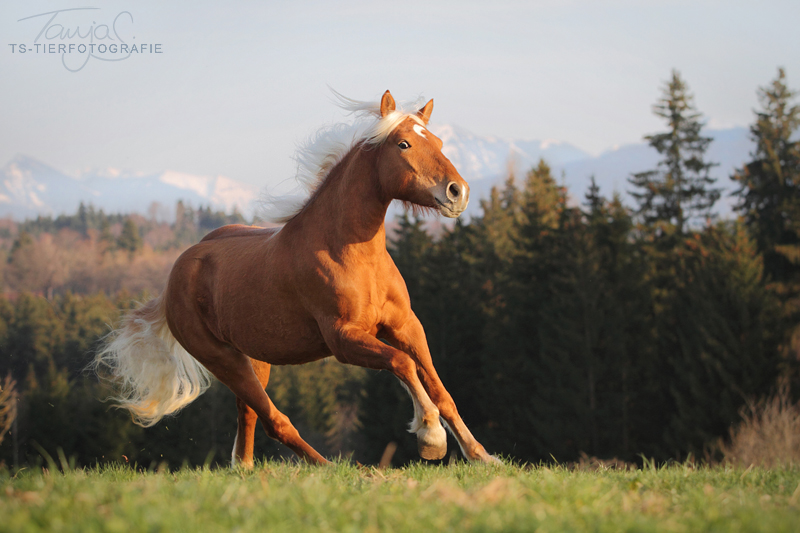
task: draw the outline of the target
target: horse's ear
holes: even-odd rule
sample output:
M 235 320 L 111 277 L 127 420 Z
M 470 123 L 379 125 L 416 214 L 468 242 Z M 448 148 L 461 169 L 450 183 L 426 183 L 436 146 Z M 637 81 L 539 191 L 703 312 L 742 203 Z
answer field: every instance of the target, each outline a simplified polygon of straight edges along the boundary
M 433 106 L 433 99 L 431 99 L 426 105 L 417 112 L 417 116 L 427 125 L 429 121 L 432 112 Z
M 383 95 L 381 101 L 380 107 L 380 111 L 381 117 L 384 117 L 396 109 L 395 102 L 388 89 Z

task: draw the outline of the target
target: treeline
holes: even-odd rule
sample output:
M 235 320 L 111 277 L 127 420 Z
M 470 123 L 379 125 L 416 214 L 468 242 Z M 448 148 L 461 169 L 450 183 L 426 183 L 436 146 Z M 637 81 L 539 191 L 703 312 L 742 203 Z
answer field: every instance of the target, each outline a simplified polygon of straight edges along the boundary
M 711 140 L 701 135 L 702 119 L 683 80 L 675 71 L 653 111 L 666 122 L 665 132 L 646 137 L 661 156 L 659 167 L 629 177 L 634 208 L 592 186 L 580 197 L 571 197 L 543 161 L 519 180 L 513 175 L 482 201 L 483 214 L 432 237 L 420 219 L 401 216 L 389 249 L 408 285 L 413 307 L 425 327 L 434 362 L 468 425 L 489 450 L 525 460 L 574 460 L 581 454 L 625 460 L 713 457 L 715 442 L 740 420 L 740 408 L 749 400 L 770 396 L 780 383 L 798 386 L 798 301 L 800 249 L 800 145 L 794 137 L 800 125 L 800 111 L 781 71 L 759 94 L 761 105 L 750 131 L 756 146 L 749 163 L 735 173 L 738 219 L 719 221 L 710 214 L 719 196 L 705 154 Z M 0 461 L 18 465 L 40 461 L 41 449 L 55 457 L 59 451 L 81 463 L 128 460 L 141 465 L 227 463 L 237 422 L 233 394 L 218 384 L 180 414 L 144 431 L 100 400 L 107 392 L 84 370 L 101 338 L 123 310 L 161 289 L 176 255 L 218 225 L 241 221 L 241 216 L 179 206 L 174 223 L 159 222 L 155 207 L 149 217 L 106 215 L 86 206 L 75 215 L 0 227 L 0 247 L 8 251 L 3 273 L 7 297 L 0 299 L 0 378 L 11 373 L 21 394 L 16 424 L 0 445 Z M 415 438 L 405 431 L 412 414 L 411 402 L 393 376 L 323 361 L 309 365 L 274 368 L 268 392 L 311 444 L 327 455 L 350 454 L 363 462 L 376 462 L 389 442 L 400 444 L 393 463 L 417 459 Z M 257 454 L 273 455 L 286 453 L 258 430 Z
M 103 209 L 96 209 L 92 204 L 86 205 L 81 202 L 75 215 L 39 216 L 35 219 L 18 224 L 11 223 L 0 230 L 0 236 L 8 238 L 12 236 L 12 229 L 15 225 L 14 233 L 25 233 L 35 236 L 45 233 L 55 234 L 63 230 L 70 230 L 88 238 L 94 233 L 98 233 L 101 237 L 126 249 L 131 248 L 129 238 L 139 243 L 132 248 L 139 249 L 144 242 L 141 237 L 155 231 L 160 232 L 172 230 L 171 238 L 151 235 L 149 240 L 151 245 L 160 249 L 191 244 L 199 237 L 212 230 L 227 224 L 245 223 L 245 219 L 235 207 L 230 215 L 221 210 L 214 210 L 209 206 L 202 206 L 195 208 L 179 200 L 175 207 L 175 220 L 173 224 L 165 221 L 165 208 L 158 202 L 153 202 L 148 209 L 148 216 L 115 214 L 106 214 Z M 125 226 L 133 223 L 129 234 L 120 242 Z
M 76 214 L 54 217 L 40 217 L 17 224 L 10 220 L 0 221 L 0 259 L 0 277 L 6 294 L 33 293 L 51 297 L 68 292 L 84 294 L 104 293 L 111 296 L 121 291 L 158 293 L 164 285 L 171 266 L 180 253 L 210 231 L 225 224 L 244 223 L 244 218 L 235 210 L 230 214 L 202 206 L 196 209 L 179 201 L 175 207 L 176 219 L 171 223 L 160 219 L 158 215 L 163 210 L 157 202 L 151 206 L 149 216 L 112 214 L 81 204 Z

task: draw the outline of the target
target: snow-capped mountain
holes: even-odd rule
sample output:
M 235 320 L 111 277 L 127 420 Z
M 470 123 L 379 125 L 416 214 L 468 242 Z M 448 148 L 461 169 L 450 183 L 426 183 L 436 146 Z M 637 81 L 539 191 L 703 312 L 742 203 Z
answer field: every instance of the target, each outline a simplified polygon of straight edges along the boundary
M 631 187 L 627 180 L 633 173 L 655 169 L 661 156 L 645 142 L 630 144 L 612 148 L 594 157 L 567 142 L 511 140 L 478 136 L 461 128 L 446 125 L 440 126 L 431 125 L 430 129 L 444 141 L 443 151 L 470 184 L 472 201 L 466 212 L 472 216 L 480 214 L 480 198 L 487 197 L 492 186 L 502 186 L 510 168 L 516 173 L 519 181 L 529 169 L 537 165 L 540 159 L 544 159 L 551 167 L 553 175 L 567 186 L 574 202 L 581 203 L 593 175 L 603 194 L 608 197 L 617 192 L 629 206 L 635 205 L 628 193 Z M 728 176 L 747 161 L 754 146 L 749 137 L 749 129 L 742 127 L 729 128 L 702 132 L 713 139 L 706 154 L 706 161 L 718 163 L 711 171 L 711 176 L 717 179 L 715 186 L 724 190 L 714 210 L 725 217 L 732 212 L 733 200 L 729 195 L 735 188 Z
M 588 153 L 566 142 L 517 140 L 478 136 L 458 126 L 430 124 L 429 129 L 444 142 L 443 152 L 466 180 L 474 180 L 506 174 L 509 163 L 527 169 L 535 165 L 542 157 L 553 165 L 562 165 L 591 157 Z
M 170 171 L 153 174 L 125 172 L 114 169 L 93 170 L 82 173 L 77 177 L 70 176 L 30 157 L 18 155 L 0 170 L 0 216 L 10 216 L 19 219 L 41 215 L 55 215 L 75 212 L 80 202 L 89 203 L 108 212 L 133 212 L 146 213 L 152 202 L 158 202 L 169 212 L 179 199 L 194 206 L 210 205 L 214 208 L 230 211 L 235 207 L 248 217 L 252 214 L 255 200 L 258 195 L 258 188 L 223 176 L 199 176 Z
M 80 202 L 89 203 L 108 212 L 146 212 L 153 201 L 159 202 L 168 213 L 179 199 L 194 206 L 207 205 L 228 211 L 236 207 L 248 218 L 253 215 L 260 188 L 223 176 L 200 176 L 172 171 L 149 174 L 110 169 L 87 171 L 73 177 L 30 157 L 19 155 L 0 169 L 0 215 L 21 219 L 49 214 L 74 213 Z M 510 167 L 521 177 L 543 157 L 552 168 L 554 175 L 567 186 L 575 202 L 581 202 L 593 175 L 605 196 L 618 191 L 629 205 L 634 205 L 625 193 L 631 188 L 627 181 L 630 174 L 655 168 L 660 156 L 644 142 L 622 146 L 593 156 L 566 142 L 513 140 L 476 135 L 458 126 L 433 124 L 429 127 L 444 143 L 443 151 L 470 184 L 472 200 L 466 214 L 475 216 L 480 213 L 480 198 L 486 198 L 492 185 L 502 185 Z M 747 161 L 753 148 L 747 128 L 722 129 L 703 132 L 714 139 L 707 153 L 707 160 L 720 164 L 711 171 L 719 186 L 725 190 L 716 211 L 724 216 L 730 214 L 732 202 L 728 193 L 734 189 L 728 178 L 734 169 Z

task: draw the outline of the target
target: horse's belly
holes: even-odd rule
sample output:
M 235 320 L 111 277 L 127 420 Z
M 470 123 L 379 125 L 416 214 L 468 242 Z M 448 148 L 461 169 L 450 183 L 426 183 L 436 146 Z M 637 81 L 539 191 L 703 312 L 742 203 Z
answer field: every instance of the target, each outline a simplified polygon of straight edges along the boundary
M 318 360 L 333 355 L 324 340 L 315 321 L 311 320 L 296 320 L 284 321 L 277 317 L 272 317 L 272 320 L 232 329 L 230 342 L 239 350 L 252 358 L 276 365 L 301 364 Z
M 285 365 L 302 364 L 318 360 L 332 355 L 332 352 L 324 342 L 304 342 L 300 339 L 293 342 L 274 342 L 272 345 L 259 347 L 260 349 L 255 348 L 246 353 L 252 358 L 257 359 L 275 365 Z

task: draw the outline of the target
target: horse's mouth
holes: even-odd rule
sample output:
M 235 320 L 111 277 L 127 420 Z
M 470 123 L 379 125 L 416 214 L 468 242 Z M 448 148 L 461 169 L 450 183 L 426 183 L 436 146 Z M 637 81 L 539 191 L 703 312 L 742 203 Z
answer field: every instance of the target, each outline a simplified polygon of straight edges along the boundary
M 438 199 L 439 198 L 434 197 L 435 201 L 439 204 L 439 212 L 446 217 L 451 218 L 456 218 L 463 213 L 464 209 L 456 210 L 451 207 L 447 204 Z

